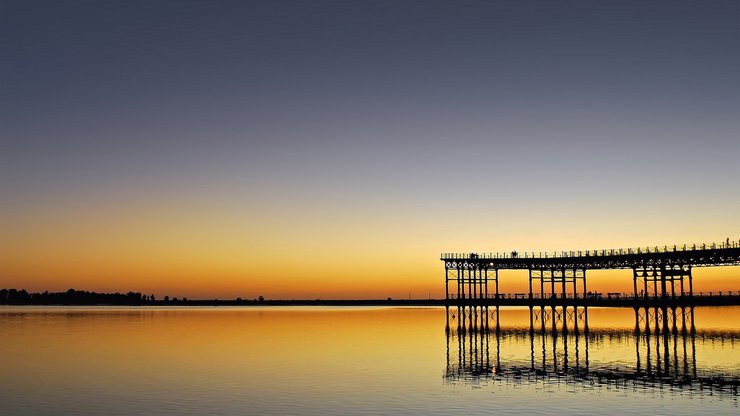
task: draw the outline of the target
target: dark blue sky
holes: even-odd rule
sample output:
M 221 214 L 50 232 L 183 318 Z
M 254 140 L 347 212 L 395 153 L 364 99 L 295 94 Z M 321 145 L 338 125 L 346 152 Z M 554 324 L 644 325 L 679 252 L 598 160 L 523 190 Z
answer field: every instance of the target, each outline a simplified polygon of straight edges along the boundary
M 236 151 L 262 152 L 288 147 L 301 152 L 319 145 L 324 150 L 354 153 L 354 149 L 401 146 L 404 153 L 415 147 L 473 146 L 495 153 L 552 151 L 559 146 L 587 146 L 586 155 L 602 152 L 621 155 L 625 146 L 640 147 L 644 152 L 691 153 L 697 150 L 691 142 L 703 141 L 702 149 L 715 146 L 718 156 L 737 147 L 737 118 L 740 101 L 739 8 L 737 1 L 619 1 L 403 1 L 267 1 L 263 2 L 157 1 L 102 2 L 98 1 L 4 2 L 2 8 L 2 113 L 4 143 L 14 169 L 42 169 L 47 164 L 64 170 L 92 158 L 130 157 L 143 164 L 157 163 L 162 153 Z
M 85 230 L 88 213 L 115 223 L 125 209 L 134 222 L 203 205 L 202 210 L 182 212 L 180 220 L 198 222 L 213 214 L 245 226 L 239 215 L 257 215 L 268 227 L 294 223 L 296 247 L 312 242 L 316 229 L 300 229 L 308 221 L 318 229 L 339 230 L 356 223 L 375 224 L 392 236 L 403 224 L 416 224 L 406 234 L 439 227 L 439 217 L 457 218 L 476 244 L 493 236 L 532 235 L 541 247 L 555 245 L 565 229 L 577 236 L 616 235 L 613 240 L 635 245 L 677 239 L 704 239 L 740 228 L 738 215 L 723 208 L 740 204 L 736 165 L 740 151 L 740 4 L 736 1 L 338 1 L 23 1 L 4 1 L 0 6 L 0 187 L 7 237 L 32 239 L 28 226 L 35 223 L 72 224 Z M 455 231 L 442 228 L 439 235 L 423 237 L 437 252 L 460 242 L 444 237 Z M 619 218 L 620 229 L 604 224 L 604 218 Z

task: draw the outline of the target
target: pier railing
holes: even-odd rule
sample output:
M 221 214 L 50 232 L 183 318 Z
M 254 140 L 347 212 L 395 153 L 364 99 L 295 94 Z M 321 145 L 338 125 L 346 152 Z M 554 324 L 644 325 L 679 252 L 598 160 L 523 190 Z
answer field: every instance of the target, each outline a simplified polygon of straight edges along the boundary
M 519 252 L 515 251 L 507 252 L 481 253 L 469 252 L 471 253 L 452 253 L 454 252 L 441 253 L 441 259 L 471 260 L 478 259 L 513 259 L 530 258 L 534 259 L 582 257 L 602 257 L 644 254 L 651 254 L 677 252 L 685 252 L 705 250 L 712 250 L 734 248 L 740 248 L 740 241 L 728 241 L 718 243 L 709 243 L 674 245 L 649 246 L 630 248 L 617 248 L 593 250 L 547 251 L 535 251 Z
M 620 299 L 633 300 L 635 294 L 622 292 L 590 292 L 585 295 L 578 293 L 565 293 L 564 297 L 562 293 L 557 293 L 553 294 L 549 293 L 532 293 L 531 299 L 584 299 L 603 300 L 607 299 L 618 300 Z M 721 291 L 695 292 L 691 293 L 685 290 L 685 292 L 667 296 L 669 298 L 676 298 L 693 296 L 693 298 L 719 298 L 740 296 L 740 291 Z M 525 300 L 530 299 L 529 293 L 500 293 L 497 295 L 494 293 L 487 293 L 485 299 L 520 299 Z M 662 299 L 661 294 L 648 293 L 647 295 L 643 294 L 639 294 L 639 299 Z M 457 299 L 456 294 L 450 294 L 449 300 Z M 461 297 L 461 299 L 469 299 L 469 297 Z

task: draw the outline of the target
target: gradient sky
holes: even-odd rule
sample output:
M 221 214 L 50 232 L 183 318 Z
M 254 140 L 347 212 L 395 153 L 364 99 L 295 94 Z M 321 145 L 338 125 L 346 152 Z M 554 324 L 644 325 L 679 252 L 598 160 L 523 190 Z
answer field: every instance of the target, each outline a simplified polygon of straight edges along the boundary
M 736 1 L 513 1 L 22 1 L 3 1 L 0 10 L 0 287 L 24 287 L 30 290 L 131 290 L 192 297 L 348 298 L 441 296 L 444 292 L 439 252 L 586 249 L 735 240 L 740 238 L 738 163 L 740 155 L 740 4 Z M 712 290 L 738 290 L 739 269 L 697 271 L 697 285 Z M 527 280 L 513 271 L 503 290 L 524 289 Z M 612 274 L 626 291 L 632 280 L 626 272 Z

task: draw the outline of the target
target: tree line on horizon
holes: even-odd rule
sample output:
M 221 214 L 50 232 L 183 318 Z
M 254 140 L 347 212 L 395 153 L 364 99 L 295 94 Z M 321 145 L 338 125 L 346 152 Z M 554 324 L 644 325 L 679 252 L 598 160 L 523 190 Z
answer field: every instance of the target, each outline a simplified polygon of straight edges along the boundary
M 194 303 L 210 302 L 209 300 L 201 301 L 192 301 L 185 297 L 181 298 L 165 296 L 159 300 L 154 294 L 146 295 L 139 292 L 130 291 L 126 293 L 101 293 L 89 291 L 70 289 L 64 292 L 51 292 L 47 291 L 36 293 L 29 293 L 26 289 L 4 288 L 0 290 L 0 304 L 11 305 L 124 305 L 128 306 L 147 305 L 162 305 L 169 304 L 180 305 Z M 242 298 L 236 298 L 237 303 L 261 303 L 265 301 L 263 295 L 253 300 L 242 300 Z M 220 302 L 217 298 L 212 302 Z
M 92 305 L 106 304 L 113 305 L 140 305 L 153 304 L 157 298 L 153 295 L 146 296 L 139 292 L 115 293 L 102 293 L 71 289 L 64 292 L 50 292 L 46 291 L 39 293 L 30 293 L 25 289 L 6 289 L 4 288 L 0 290 L 0 304 L 36 304 L 40 305 L 57 304 Z
M 51 292 L 47 291 L 35 293 L 29 293 L 26 289 L 4 288 L 0 290 L 0 305 L 103 305 L 122 306 L 171 305 L 175 306 L 192 305 L 265 305 L 318 304 L 341 305 L 368 304 L 377 303 L 378 300 L 369 299 L 365 300 L 284 299 L 275 299 L 269 300 L 261 295 L 253 299 L 244 299 L 240 297 L 233 299 L 189 299 L 185 297 L 181 298 L 165 296 L 158 298 L 154 295 L 145 295 L 140 292 L 130 291 L 126 293 L 101 293 L 89 291 L 70 289 L 63 292 Z M 394 302 L 389 296 L 385 302 Z M 426 302 L 426 300 L 415 300 L 415 302 Z

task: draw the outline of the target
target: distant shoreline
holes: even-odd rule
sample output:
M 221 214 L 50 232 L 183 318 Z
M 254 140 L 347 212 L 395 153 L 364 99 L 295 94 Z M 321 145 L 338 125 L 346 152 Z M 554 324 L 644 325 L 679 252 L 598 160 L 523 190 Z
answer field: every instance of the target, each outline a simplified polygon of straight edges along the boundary
M 445 306 L 445 299 L 430 299 L 420 300 L 416 299 L 408 300 L 381 300 L 377 299 L 359 300 L 266 300 L 262 301 L 248 300 L 182 300 L 134 302 L 111 303 L 101 302 L 51 302 L 47 303 L 35 302 L 0 302 L 0 306 L 150 306 L 157 307 L 180 306 Z
M 229 299 L 193 299 L 164 296 L 159 297 L 131 291 L 124 293 L 119 292 L 111 293 L 101 293 L 90 291 L 70 289 L 63 292 L 41 292 L 29 293 L 26 289 L 0 288 L 0 305 L 74 306 L 287 306 L 291 305 L 304 306 L 445 306 L 445 299 L 439 299 L 376 299 L 265 299 L 262 295 L 251 299 L 244 299 L 240 297 Z
M 379 306 L 391 306 L 442 307 L 446 305 L 445 299 L 398 299 L 386 300 L 378 299 L 356 300 L 262 300 L 189 300 L 183 300 L 128 302 L 115 303 L 101 302 L 0 302 L 0 306 L 123 306 L 139 307 L 146 306 L 163 308 L 172 306 L 183 307 L 196 307 L 241 306 L 264 307 L 291 306 L 334 306 L 338 307 Z M 709 297 L 697 298 L 688 306 L 740 306 L 740 296 Z M 577 306 L 623 308 L 635 308 L 635 303 L 630 299 L 596 299 L 585 304 L 581 304 Z M 534 308 L 547 307 L 561 307 L 560 303 L 542 305 L 538 303 L 531 306 L 528 299 L 501 299 L 497 304 L 502 307 L 525 307 L 530 306 Z M 648 304 L 640 304 L 639 308 L 650 307 L 664 307 L 658 302 Z M 496 307 L 495 303 L 491 301 L 486 303 L 481 303 L 476 306 Z M 456 308 L 457 304 L 452 299 L 449 304 L 450 308 Z M 668 303 L 665 307 L 672 307 Z
M 118 293 L 100 293 L 71 289 L 65 292 L 56 292 L 30 293 L 23 289 L 0 289 L 0 305 L 29 306 L 150 306 L 156 307 L 179 306 L 444 306 L 449 305 L 452 309 L 461 306 L 467 307 L 526 306 L 534 308 L 549 307 L 562 307 L 564 303 L 571 307 L 622 307 L 637 308 L 701 306 L 723 306 L 740 305 L 740 295 L 737 291 L 695 296 L 688 298 L 678 297 L 635 299 L 631 296 L 616 296 L 580 298 L 530 298 L 525 296 L 503 297 L 488 299 L 395 299 L 390 298 L 382 299 L 266 299 L 262 296 L 252 299 L 237 298 L 228 300 L 214 299 L 190 299 L 165 296 L 161 298 L 136 292 Z

